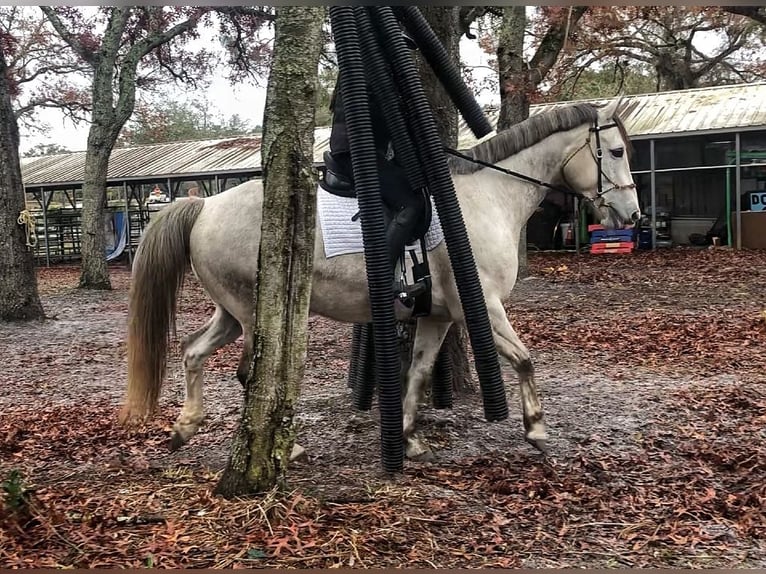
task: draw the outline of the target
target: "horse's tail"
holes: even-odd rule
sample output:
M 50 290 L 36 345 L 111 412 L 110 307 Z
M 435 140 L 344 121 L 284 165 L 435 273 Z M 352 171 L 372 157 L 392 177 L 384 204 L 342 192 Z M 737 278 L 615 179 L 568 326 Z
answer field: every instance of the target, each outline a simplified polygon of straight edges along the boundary
M 129 302 L 127 350 L 128 371 L 127 392 L 120 419 L 123 423 L 140 420 L 152 415 L 156 409 L 164 376 L 171 328 L 175 327 L 177 297 L 182 287 L 185 274 L 189 264 L 189 247 L 191 230 L 204 205 L 203 200 L 189 200 L 173 204 L 160 212 L 147 228 L 137 251 L 133 267 Z

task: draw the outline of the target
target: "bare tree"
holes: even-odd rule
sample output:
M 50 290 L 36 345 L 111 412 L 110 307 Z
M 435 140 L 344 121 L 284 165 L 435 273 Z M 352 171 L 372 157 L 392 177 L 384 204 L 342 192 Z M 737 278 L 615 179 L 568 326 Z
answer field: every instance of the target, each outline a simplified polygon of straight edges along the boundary
M 89 110 L 90 99 L 87 87 L 88 68 L 68 51 L 65 44 L 52 28 L 46 17 L 34 6 L 1 6 L 0 11 L 0 31 L 13 48 L 6 51 L 7 67 L 12 78 L 12 98 L 15 116 L 23 128 L 45 132 L 49 127 L 39 123 L 36 112 L 43 108 L 57 108 L 65 116 L 76 122 L 85 119 Z
M 95 15 L 87 16 L 78 8 L 40 6 L 58 35 L 88 68 L 92 77 L 91 94 L 91 123 L 87 143 L 83 187 L 81 288 L 111 289 L 105 254 L 105 238 L 103 222 L 107 171 L 110 154 L 124 125 L 133 113 L 138 88 L 176 80 L 193 84 L 205 76 L 210 68 L 209 52 L 185 50 L 185 43 L 195 36 L 195 30 L 200 22 L 211 23 L 212 8 L 184 6 L 173 7 L 157 6 L 101 8 Z M 245 37 L 235 35 L 228 46 L 231 59 L 243 64 L 250 51 L 230 43 Z M 232 12 L 238 8 L 222 8 L 225 14 L 243 14 L 257 22 L 269 15 L 261 11 L 242 7 L 243 12 Z M 95 32 L 100 25 L 104 32 L 99 35 Z M 234 30 L 240 31 L 241 23 Z
M 745 7 L 630 6 L 603 8 L 593 6 L 582 20 L 577 35 L 577 47 L 560 62 L 553 81 L 558 86 L 593 67 L 617 63 L 623 66 L 639 63 L 651 69 L 655 76 L 655 90 L 676 90 L 722 84 L 753 81 L 766 78 L 766 62 L 763 57 L 764 41 L 762 24 L 757 23 L 764 10 Z

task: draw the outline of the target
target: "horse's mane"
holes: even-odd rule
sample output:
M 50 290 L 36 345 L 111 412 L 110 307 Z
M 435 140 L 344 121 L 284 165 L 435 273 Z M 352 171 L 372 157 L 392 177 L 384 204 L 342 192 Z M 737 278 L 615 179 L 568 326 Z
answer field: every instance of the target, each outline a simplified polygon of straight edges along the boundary
M 537 114 L 500 132 L 488 140 L 478 144 L 462 153 L 475 159 L 494 164 L 540 142 L 554 133 L 571 130 L 585 123 L 592 123 L 597 119 L 599 107 L 588 103 L 577 103 Z M 470 174 L 482 169 L 482 165 L 458 157 L 447 157 L 452 172 L 458 174 Z M 620 130 L 625 141 L 629 142 L 624 126 L 618 117 L 613 117 L 615 122 Z

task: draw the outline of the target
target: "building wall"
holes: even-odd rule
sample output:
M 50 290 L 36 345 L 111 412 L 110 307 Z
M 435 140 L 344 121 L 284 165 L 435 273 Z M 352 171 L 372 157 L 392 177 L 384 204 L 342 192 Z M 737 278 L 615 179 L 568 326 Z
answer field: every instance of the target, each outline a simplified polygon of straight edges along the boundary
M 732 200 L 731 209 L 735 209 L 736 177 L 736 136 L 734 132 L 696 136 L 681 136 L 674 138 L 659 138 L 655 140 L 655 168 L 656 206 L 670 210 L 672 217 L 671 230 L 674 243 L 687 244 L 691 233 L 707 233 L 718 219 L 726 216 L 727 178 Z M 740 133 L 741 160 L 740 199 L 742 211 L 750 210 L 749 199 L 751 191 L 766 189 L 766 129 L 761 131 Z M 646 210 L 651 204 L 651 157 L 649 140 L 633 141 L 634 151 L 631 162 L 642 206 Z M 753 160 L 745 156 L 747 152 L 762 152 L 765 158 Z

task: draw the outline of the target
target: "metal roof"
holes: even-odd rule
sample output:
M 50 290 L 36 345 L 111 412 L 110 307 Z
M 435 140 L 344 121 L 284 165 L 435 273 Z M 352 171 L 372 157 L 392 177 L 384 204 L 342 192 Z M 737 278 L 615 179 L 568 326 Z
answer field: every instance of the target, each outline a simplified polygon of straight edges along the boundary
M 631 137 L 637 139 L 752 129 L 766 129 L 766 82 L 626 96 L 621 107 L 621 116 Z M 261 143 L 259 135 L 229 138 L 146 145 L 114 149 L 109 162 L 108 179 L 111 183 L 129 180 L 155 180 L 202 177 L 211 177 L 216 174 L 254 174 L 261 171 Z M 22 177 L 25 187 L 81 184 L 84 174 L 85 151 L 22 159 Z M 318 164 L 322 162 L 322 154 L 329 146 L 330 128 L 322 127 L 315 131 L 314 161 Z M 459 148 L 468 148 L 477 142 L 462 120 L 459 129 Z M 530 115 L 573 103 L 568 102 L 531 105 Z M 495 126 L 497 111 L 487 113 L 489 121 Z M 608 100 L 585 100 L 594 103 L 602 103 Z
M 110 157 L 107 180 L 111 182 L 137 180 L 161 180 L 166 178 L 199 177 L 208 177 L 218 174 L 255 173 L 261 170 L 261 136 L 241 136 L 221 139 L 152 144 L 114 149 Z M 85 151 L 39 157 L 22 158 L 22 177 L 25 187 L 72 184 L 77 186 L 84 178 Z M 317 128 L 315 135 L 316 141 L 315 160 L 318 164 L 322 161 L 322 151 L 329 146 L 329 128 Z
M 653 137 L 662 137 L 754 129 L 766 129 L 766 82 L 711 87 L 625 96 L 620 107 L 620 115 L 632 139 L 649 139 Z M 459 147 L 464 148 L 474 145 L 477 141 L 462 120 L 459 129 Z M 530 115 L 575 103 L 570 101 L 531 105 Z M 497 111 L 486 113 L 492 125 L 496 125 Z M 609 99 L 580 100 L 598 104 L 606 103 Z

